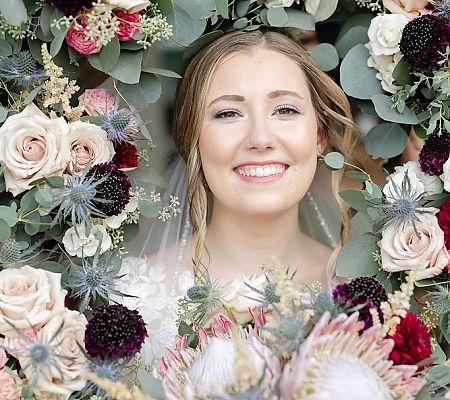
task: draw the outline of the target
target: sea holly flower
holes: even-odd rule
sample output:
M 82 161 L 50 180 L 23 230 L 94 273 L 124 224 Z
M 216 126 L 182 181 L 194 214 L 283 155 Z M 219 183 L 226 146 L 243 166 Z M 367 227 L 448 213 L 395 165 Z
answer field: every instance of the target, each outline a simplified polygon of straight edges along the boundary
M 107 132 L 109 139 L 113 142 L 122 144 L 123 143 L 133 144 L 133 136 L 142 124 L 137 124 L 135 117 L 134 117 L 137 113 L 124 108 L 119 109 L 119 99 L 116 99 L 114 106 L 112 110 L 107 110 L 103 116 L 103 124 L 100 126 Z
M 29 50 L 25 50 L 9 57 L 0 57 L 0 75 L 5 81 L 10 82 L 22 88 L 26 88 L 38 86 L 43 80 L 47 78 L 44 68 L 37 63 L 32 56 L 31 52 Z
M 38 254 L 38 247 L 42 244 L 39 242 L 35 243 L 34 245 L 30 246 L 25 242 L 17 242 L 14 238 L 10 238 L 3 242 L 0 246 L 0 265 L 2 268 L 17 267 L 25 265 L 30 263 Z
M 120 304 L 100 306 L 94 310 L 93 315 L 86 328 L 85 345 L 87 353 L 93 358 L 101 360 L 108 360 L 119 358 L 126 358 L 132 356 L 140 350 L 145 339 L 148 335 L 146 329 L 142 316 L 135 310 L 131 310 Z

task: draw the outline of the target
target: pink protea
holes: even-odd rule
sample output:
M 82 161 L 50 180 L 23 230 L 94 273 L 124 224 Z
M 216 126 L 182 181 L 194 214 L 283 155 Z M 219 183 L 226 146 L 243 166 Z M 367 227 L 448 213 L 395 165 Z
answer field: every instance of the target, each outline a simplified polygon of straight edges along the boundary
M 202 327 L 197 331 L 199 342 L 197 349 L 188 348 L 187 343 L 187 336 L 177 337 L 175 350 L 166 349 L 166 355 L 161 359 L 160 375 L 167 400 L 184 399 L 193 399 L 204 396 L 220 397 L 227 395 L 227 389 L 231 387 L 235 388 L 239 386 L 239 378 L 237 374 L 237 365 L 239 361 L 239 345 L 244 349 L 246 357 L 245 362 L 250 363 L 252 368 L 252 374 L 257 377 L 257 381 L 263 379 L 263 387 L 268 388 L 274 387 L 280 375 L 280 367 L 279 362 L 275 355 L 252 334 L 236 327 L 228 317 L 222 315 L 214 317 L 211 331 L 214 336 L 208 336 L 206 331 Z
M 329 398 L 335 400 L 360 400 L 370 394 L 372 400 L 399 399 L 413 399 L 425 383 L 425 380 L 413 376 L 418 366 L 404 365 L 394 365 L 389 356 L 394 346 L 393 339 L 387 339 L 377 342 L 380 326 L 374 326 L 359 334 L 365 323 L 359 320 L 357 311 L 350 316 L 342 314 L 332 320 L 328 311 L 321 318 L 301 347 L 299 351 L 288 363 L 284 369 L 280 385 L 283 400 L 305 399 L 314 400 Z

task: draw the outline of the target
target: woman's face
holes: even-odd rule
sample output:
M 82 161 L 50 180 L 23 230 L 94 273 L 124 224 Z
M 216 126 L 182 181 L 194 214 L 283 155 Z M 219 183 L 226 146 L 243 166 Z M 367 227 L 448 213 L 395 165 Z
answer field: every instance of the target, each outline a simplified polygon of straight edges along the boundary
M 199 149 L 205 178 L 214 196 L 214 210 L 222 208 L 249 215 L 271 214 L 285 211 L 297 205 L 309 188 L 316 169 L 317 147 L 324 148 L 319 144 L 317 120 L 304 74 L 299 66 L 286 56 L 271 50 L 260 50 L 253 54 L 235 53 L 221 62 L 213 73 L 206 99 L 203 125 L 199 140 Z

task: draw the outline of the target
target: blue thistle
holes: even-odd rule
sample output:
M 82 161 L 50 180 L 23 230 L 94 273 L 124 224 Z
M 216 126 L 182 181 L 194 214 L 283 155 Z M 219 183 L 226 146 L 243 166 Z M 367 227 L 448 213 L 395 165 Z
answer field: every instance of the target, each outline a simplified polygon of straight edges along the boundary
M 433 3 L 435 9 L 433 12 L 433 14 L 445 19 L 450 22 L 450 0 L 443 0 Z
M 70 274 L 67 285 L 71 290 L 75 298 L 82 299 L 80 304 L 77 309 L 83 313 L 91 302 L 98 300 L 102 300 L 107 303 L 111 295 L 126 296 L 113 288 L 116 280 L 123 276 L 117 276 L 112 268 L 110 268 L 113 259 L 116 255 L 119 249 L 111 253 L 107 259 L 100 259 L 100 253 L 101 247 L 99 245 L 93 258 L 85 257 L 82 260 L 82 268 Z
M 112 142 L 122 144 L 133 144 L 132 134 L 141 126 L 146 124 L 145 123 L 137 124 L 134 118 L 138 113 L 123 108 L 119 110 L 119 100 L 116 99 L 113 110 L 110 112 L 107 111 L 103 117 L 103 123 L 101 127 L 107 132 L 108 137 Z
M 25 242 L 19 242 L 12 238 L 10 238 L 3 242 L 0 249 L 0 266 L 4 268 L 15 267 L 19 267 L 26 264 L 30 264 L 30 261 L 40 253 L 37 250 L 41 243 L 39 242 L 35 243 L 34 245 L 30 246 Z
M 8 57 L 0 57 L 0 77 L 6 81 L 10 81 L 14 84 L 22 88 L 34 87 L 39 85 L 47 77 L 44 69 L 34 60 L 30 51 L 25 50 Z
M 425 202 L 424 193 L 415 193 L 408 174 L 408 170 L 406 170 L 400 187 L 392 180 L 391 180 L 394 193 L 393 197 L 387 196 L 385 204 L 375 205 L 373 207 L 380 210 L 382 214 L 377 222 L 380 226 L 385 228 L 389 226 L 393 225 L 395 229 L 399 229 L 411 224 L 415 227 L 415 222 L 419 221 L 419 215 L 430 212 L 423 208 Z

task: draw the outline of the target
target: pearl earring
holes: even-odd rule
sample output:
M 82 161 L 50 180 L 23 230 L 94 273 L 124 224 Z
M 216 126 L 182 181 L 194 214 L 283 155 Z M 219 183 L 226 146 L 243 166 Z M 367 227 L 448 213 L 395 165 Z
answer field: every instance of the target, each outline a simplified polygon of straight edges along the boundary
M 318 157 L 322 156 L 322 152 L 321 149 L 317 148 L 316 152 L 317 150 L 317 155 Z

